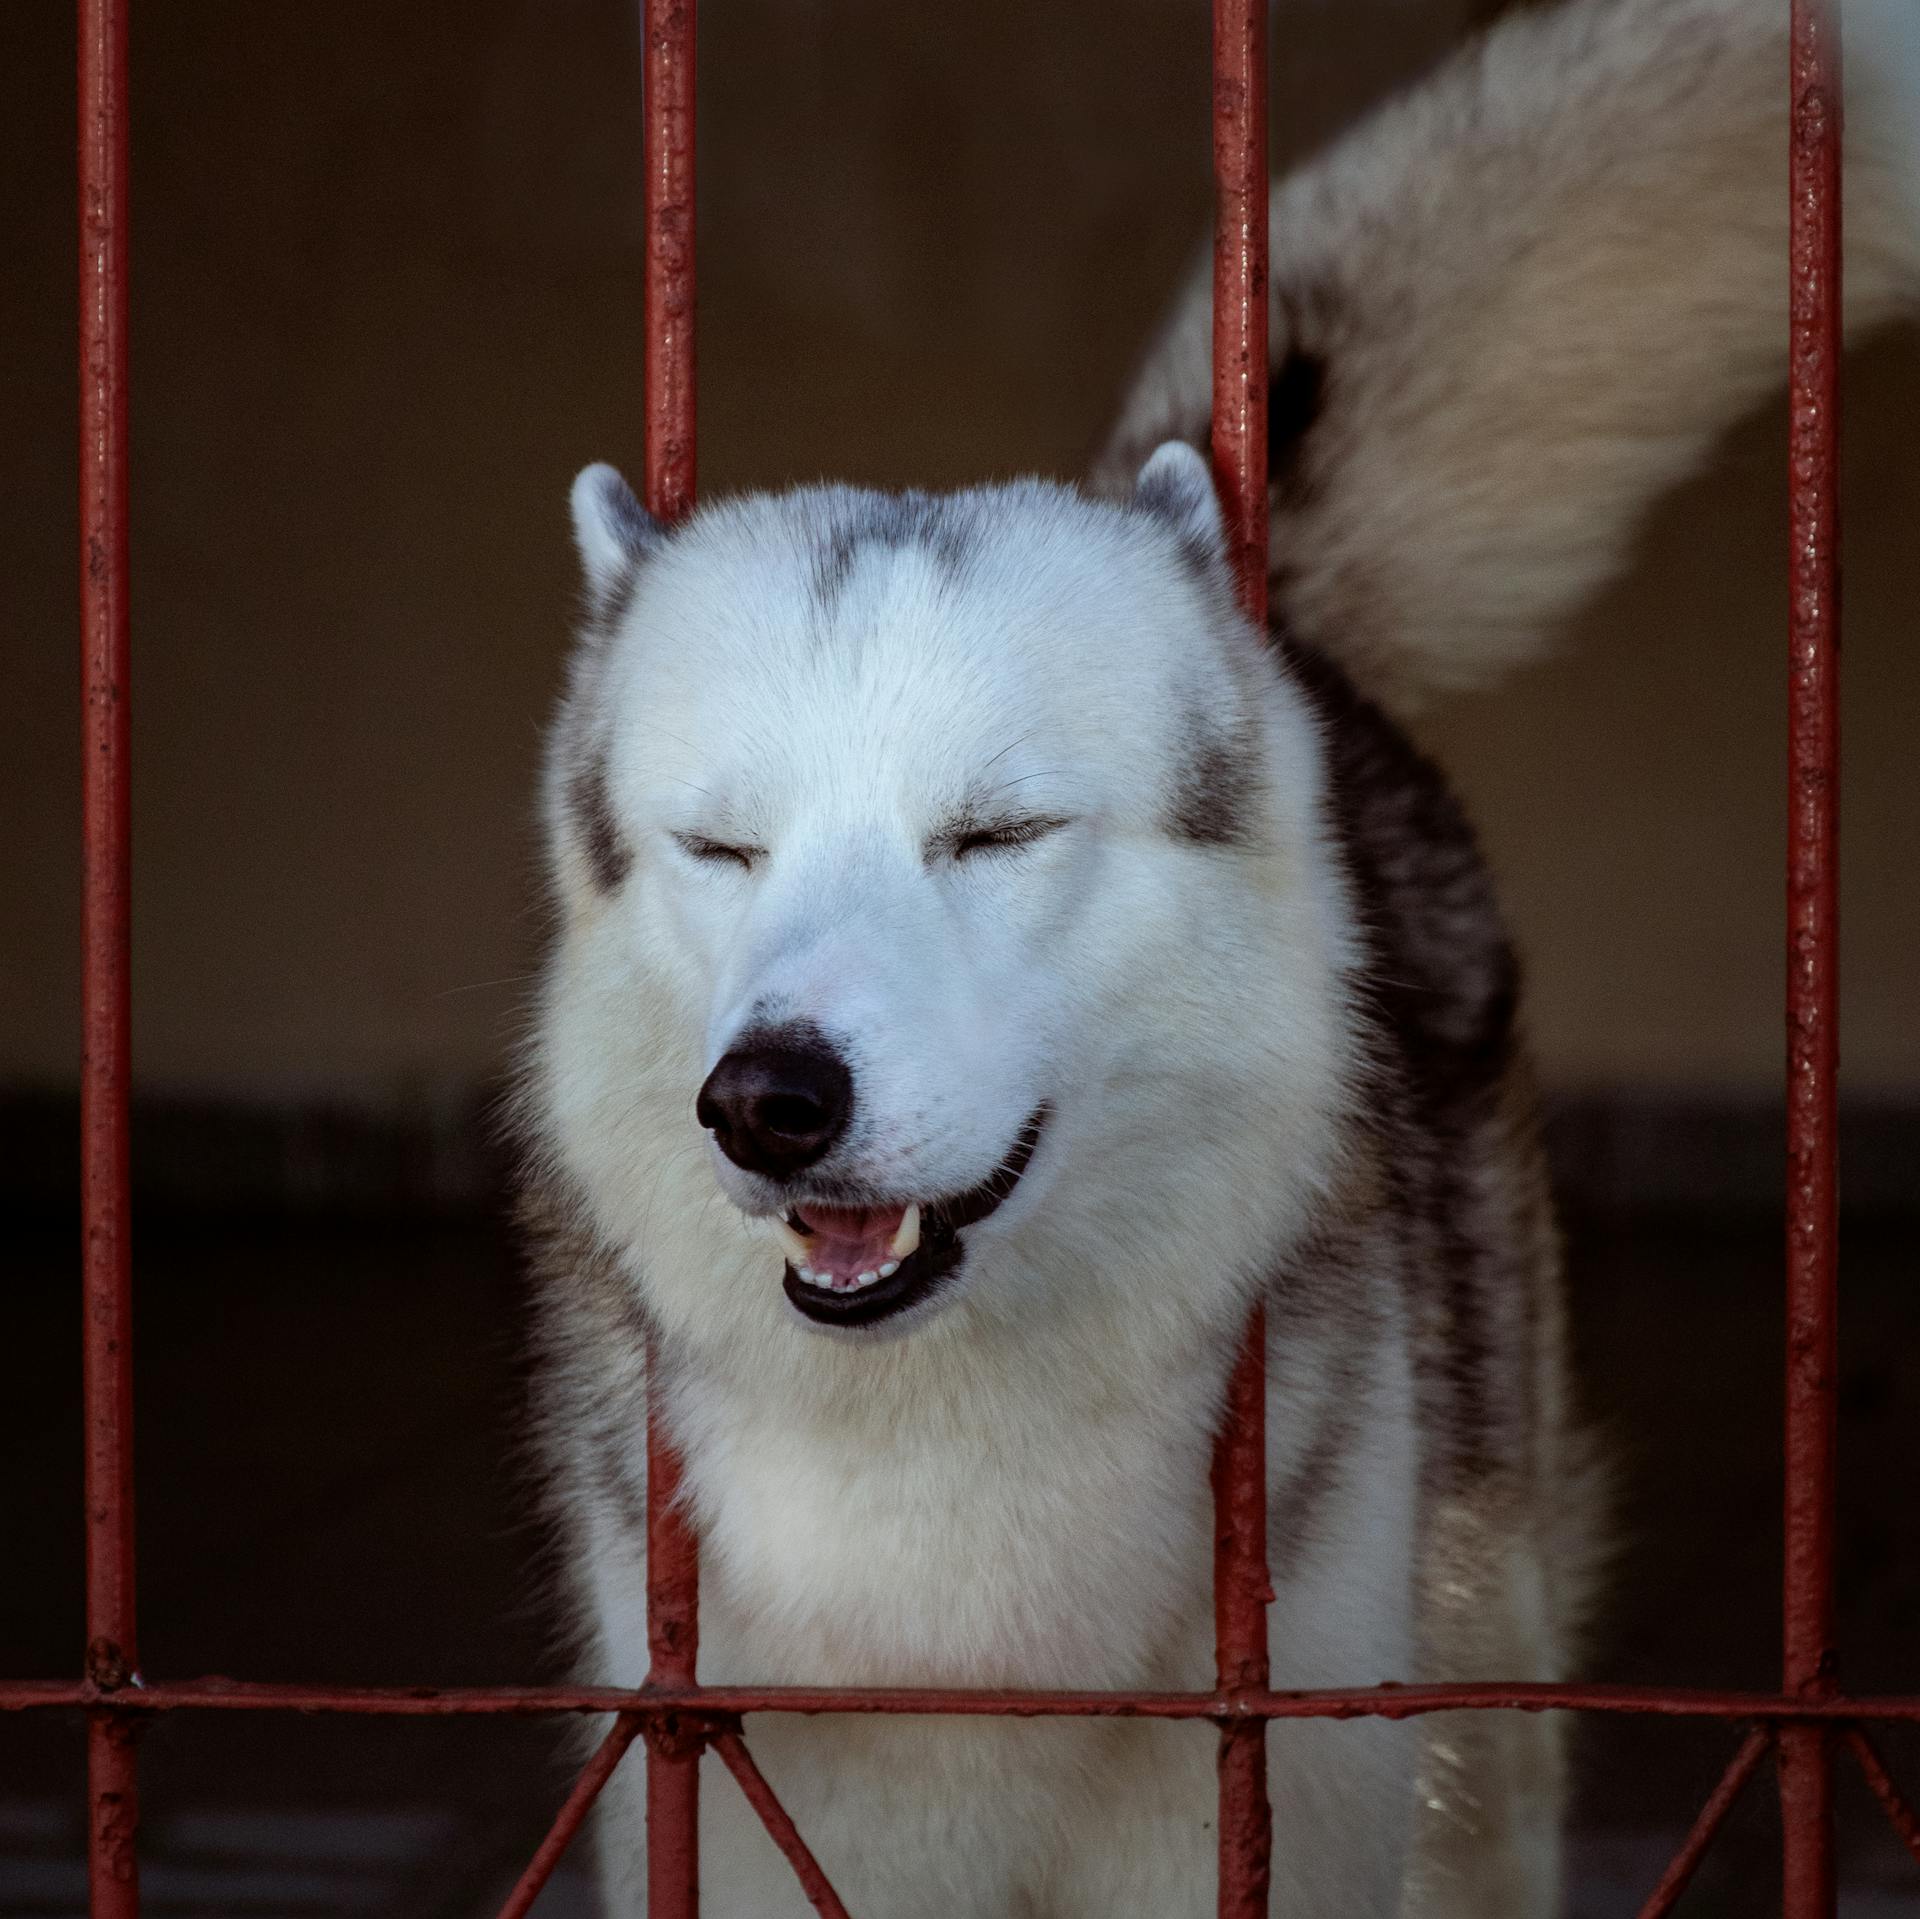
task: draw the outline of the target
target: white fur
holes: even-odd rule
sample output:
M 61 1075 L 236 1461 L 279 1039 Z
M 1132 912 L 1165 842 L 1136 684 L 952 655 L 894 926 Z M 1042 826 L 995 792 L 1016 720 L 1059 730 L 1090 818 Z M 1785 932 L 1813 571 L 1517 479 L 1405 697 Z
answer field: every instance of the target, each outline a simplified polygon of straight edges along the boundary
M 1205 564 L 1220 536 L 1197 456 L 1170 449 L 1146 468 L 1141 506 L 1105 506 L 1037 481 L 934 503 L 940 538 L 833 546 L 872 500 L 834 488 L 724 504 L 663 535 L 606 468 L 583 473 L 573 499 L 593 618 L 554 737 L 547 810 L 558 929 L 529 1054 L 527 1097 L 540 1165 L 667 1358 L 658 1391 L 703 1544 L 701 1676 L 747 1682 L 1197 1688 L 1211 1683 L 1209 1441 L 1246 1307 L 1349 1178 L 1342 1129 L 1370 1095 L 1351 997 L 1356 913 L 1330 851 L 1322 739 Z M 1782 364 L 1784 0 L 1578 0 L 1510 20 L 1287 187 L 1275 201 L 1276 355 L 1302 341 L 1327 359 L 1326 409 L 1304 446 L 1309 486 L 1275 495 L 1280 614 L 1390 690 L 1481 672 L 1523 652 L 1614 565 L 1637 515 Z M 840 1720 L 753 1723 L 760 1763 L 861 1919 L 1089 1919 L 1213 1910 L 1212 1735 L 1204 1725 Z M 1551 1511 L 1521 1512 L 1503 1532 L 1470 1502 L 1421 1512 L 1424 1447 L 1405 1292 L 1362 1259 L 1335 1310 L 1301 1313 L 1269 1347 L 1270 1484 L 1285 1486 L 1336 1402 L 1354 1419 L 1320 1526 L 1288 1559 L 1268 1617 L 1277 1685 L 1362 1684 L 1435 1672 L 1550 1678 L 1568 1658 Z M 1277 1912 L 1518 1919 L 1556 1904 L 1558 1747 L 1536 1719 L 1434 1733 L 1378 1722 L 1271 1729 Z M 965 1266 L 923 1310 L 877 1335 L 825 1335 L 785 1299 L 768 1185 L 723 1161 L 693 1122 L 694 1089 L 746 1025 L 806 1017 L 846 1043 L 860 1094 L 841 1169 L 892 1193 L 954 1194 L 988 1175 L 1041 1101 L 1054 1116 L 1013 1199 L 968 1234 Z M 628 1507 L 597 1489 L 587 1427 L 630 1490 L 645 1472 L 632 1339 L 556 1345 L 575 1411 L 556 1441 L 572 1503 L 592 1674 L 625 1685 L 646 1677 L 643 1540 Z M 1884 114 L 1866 87 L 1853 123 L 1851 310 L 1870 323 L 1912 289 L 1915 256 Z M 719 1919 L 804 1912 L 790 1874 L 727 1781 L 709 1767 L 703 1805 L 705 1909 Z M 1245 842 L 1197 846 L 1166 823 L 1194 714 L 1231 726 L 1254 792 Z M 1206 391 L 1200 308 L 1178 312 L 1117 437 L 1112 471 L 1200 424 Z M 644 1809 L 638 1760 L 617 1775 L 599 1831 L 611 1913 L 641 1912 Z M 941 820 L 980 795 L 1065 824 L 1017 852 L 960 862 L 937 848 Z M 617 884 L 595 875 L 577 784 L 596 765 L 623 856 Z M 758 849 L 751 871 L 689 854 L 686 836 Z M 1447 1646 L 1422 1616 L 1422 1589 L 1454 1594 Z M 1877 0 L 1906 59 L 1912 15 Z
M 1356 1061 L 1344 995 L 1350 910 L 1320 848 L 1317 739 L 1285 681 L 1248 672 L 1261 642 L 1178 558 L 1174 525 L 1151 533 L 1061 490 L 1028 485 L 974 497 L 980 537 L 959 585 L 911 550 L 860 559 L 822 636 L 808 560 L 842 496 L 810 493 L 713 509 L 643 564 L 618 633 L 585 665 L 560 760 L 604 728 L 610 797 L 635 855 L 624 886 L 602 897 L 583 868 L 557 770 L 552 841 L 565 922 L 541 1003 L 534 1090 L 547 1140 L 676 1356 L 670 1410 L 703 1539 L 703 1674 L 794 1682 L 1198 1686 L 1210 1682 L 1208 1454 L 1227 1356 L 1254 1290 L 1321 1192 Z M 1020 1911 L 1047 1859 L 1048 1912 L 1110 1912 L 1116 1870 L 1164 1911 L 1202 1910 L 1211 1850 L 1195 1808 L 1212 1774 L 1205 1728 L 825 1725 L 756 1735 L 761 1760 L 863 1913 Z M 904 1338 L 822 1336 L 786 1303 L 777 1251 L 752 1184 L 717 1157 L 692 1122 L 692 1092 L 749 1015 L 769 1001 L 855 1038 L 864 1121 L 855 1164 L 888 1187 L 940 1195 L 981 1180 L 1042 1098 L 1054 1114 L 1025 1180 L 1002 1211 L 969 1233 L 966 1266 Z M 1366 1503 L 1339 1559 L 1319 1558 L 1273 1610 L 1279 1682 L 1380 1679 L 1409 1671 L 1413 1455 L 1404 1362 L 1371 1379 Z M 1350 1911 L 1381 1907 L 1411 1806 L 1410 1740 L 1380 1727 L 1277 1735 L 1274 1774 L 1312 1868 Z M 1264 846 L 1229 854 L 1178 844 L 1159 819 L 1180 716 L 1243 705 L 1258 731 Z M 945 806 L 985 785 L 1073 822 L 1045 841 L 971 870 L 923 853 Z M 592 1570 L 600 1673 L 626 1684 L 645 1676 L 638 1542 L 602 1514 Z M 716 1788 L 707 1878 L 715 1914 L 799 1911 L 781 1865 Z M 1308 1344 L 1274 1363 L 1274 1455 L 1284 1468 L 1326 1391 Z M 755 873 L 690 862 L 674 830 L 766 847 Z M 632 1830 L 613 1825 L 614 1878 L 635 1870 Z
M 1430 687 L 1487 679 L 1531 654 L 1624 562 L 1646 506 L 1699 465 L 1728 426 L 1780 385 L 1787 344 L 1787 0 L 1575 0 L 1512 15 L 1275 190 L 1271 211 L 1273 366 L 1299 350 L 1326 365 L 1322 412 L 1302 444 L 1295 484 L 1275 489 L 1270 519 L 1275 612 L 1293 632 L 1339 657 L 1377 693 L 1404 699 Z M 1853 336 L 1911 310 L 1920 288 L 1920 6 L 1913 0 L 1846 0 L 1846 317 Z M 1122 490 L 1151 449 L 1171 435 L 1204 441 L 1211 347 L 1207 273 L 1196 269 L 1163 326 L 1096 470 L 1106 487 Z

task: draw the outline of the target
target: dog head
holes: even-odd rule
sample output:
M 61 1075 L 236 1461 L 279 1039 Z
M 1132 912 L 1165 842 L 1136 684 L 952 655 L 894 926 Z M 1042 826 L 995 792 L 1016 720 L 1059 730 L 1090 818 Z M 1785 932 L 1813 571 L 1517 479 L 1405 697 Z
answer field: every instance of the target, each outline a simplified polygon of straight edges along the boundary
M 1317 1057 L 1333 1044 L 1323 875 L 1310 855 L 1318 752 L 1310 728 L 1232 600 L 1213 485 L 1198 454 L 1173 444 L 1149 461 L 1131 502 L 1113 506 L 1037 481 L 934 497 L 823 488 L 708 505 L 671 532 L 653 522 L 611 468 L 588 467 L 572 494 L 590 614 L 553 741 L 548 783 L 549 855 L 562 924 L 543 999 L 534 1083 L 544 1132 L 615 1244 L 638 1247 L 650 1276 L 700 1240 L 750 1232 L 764 1273 L 806 1323 L 847 1332 L 909 1322 L 967 1289 L 986 1250 L 1072 1201 L 1076 1166 L 1141 1169 L 1134 1190 L 1105 1202 L 1119 1219 L 1197 1152 L 1249 1158 L 1247 1086 L 1274 1069 L 1274 1045 L 1234 1008 L 1294 946 L 1314 949 L 1312 1010 L 1280 979 L 1292 1030 L 1280 1051 Z

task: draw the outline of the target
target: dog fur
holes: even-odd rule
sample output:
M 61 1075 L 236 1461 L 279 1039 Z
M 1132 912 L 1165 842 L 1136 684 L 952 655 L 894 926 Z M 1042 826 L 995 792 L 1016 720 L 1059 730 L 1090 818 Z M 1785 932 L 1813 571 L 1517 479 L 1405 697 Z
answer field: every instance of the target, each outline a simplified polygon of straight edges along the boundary
M 545 800 L 556 928 L 523 1067 L 524 1209 L 536 1258 L 540 1433 L 590 1679 L 644 1680 L 645 1427 L 650 1400 L 679 1448 L 702 1553 L 702 1677 L 751 1683 L 1200 1688 L 1211 1682 L 1209 1449 L 1235 1344 L 1253 1301 L 1267 1304 L 1272 1659 L 1276 1686 L 1564 1675 L 1600 1553 L 1599 1480 L 1566 1380 L 1558 1251 L 1518 1018 L 1518 973 L 1469 826 L 1383 705 L 1523 658 L 1615 566 L 1639 513 L 1780 377 L 1784 354 L 1784 9 L 1764 0 L 1578 0 L 1504 22 L 1277 192 L 1274 213 L 1273 634 L 1254 632 L 1233 606 L 1211 482 L 1191 445 L 1205 430 L 1204 292 L 1178 302 L 1098 469 L 1109 499 L 1038 480 L 938 497 L 820 488 L 713 504 L 665 531 L 606 467 L 583 472 L 573 497 L 589 610 L 551 741 Z M 1213 1737 L 1191 1724 L 761 1718 L 749 1728 L 759 1763 L 861 1919 L 1086 1919 L 1213 1910 Z M 1502 1919 L 1557 1910 L 1561 1731 L 1539 1715 L 1272 1726 L 1276 1913 Z M 860 1331 L 813 1324 L 778 1219 L 795 1203 L 890 1206 L 1008 1185 L 1003 1205 L 958 1234 L 955 1269 L 889 1319 Z M 696 1090 L 743 1036 L 802 1027 L 847 1066 L 854 1117 L 826 1158 L 786 1182 L 731 1162 L 695 1123 Z M 1905 0 L 1880 0 L 1849 135 L 1849 311 L 1865 327 L 1911 298 L 1919 260 L 1886 98 L 1912 43 Z M 721 1919 L 805 1912 L 797 1885 L 743 1801 L 715 1776 L 702 1803 L 704 1909 Z M 610 1785 L 597 1830 L 608 1914 L 644 1911 L 642 1768 L 629 1762 Z

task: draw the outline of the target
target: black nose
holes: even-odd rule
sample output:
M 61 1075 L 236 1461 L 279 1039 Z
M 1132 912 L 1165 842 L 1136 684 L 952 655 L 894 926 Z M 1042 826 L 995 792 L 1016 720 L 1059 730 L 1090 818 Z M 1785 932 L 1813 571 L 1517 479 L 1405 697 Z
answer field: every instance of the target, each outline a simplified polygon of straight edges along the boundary
M 696 1116 L 729 1159 L 745 1170 L 785 1180 L 824 1157 L 845 1132 L 854 1105 L 851 1072 L 822 1037 L 804 1028 L 788 1028 L 753 1036 L 724 1055 L 702 1086 L 696 1101 Z

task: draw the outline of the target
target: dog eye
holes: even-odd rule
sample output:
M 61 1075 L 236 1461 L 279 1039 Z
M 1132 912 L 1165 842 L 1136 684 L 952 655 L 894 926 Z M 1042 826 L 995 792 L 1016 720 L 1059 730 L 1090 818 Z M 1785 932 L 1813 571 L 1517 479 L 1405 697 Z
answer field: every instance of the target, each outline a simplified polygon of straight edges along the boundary
M 690 858 L 705 864 L 733 864 L 749 872 L 763 856 L 764 849 L 748 845 L 739 845 L 716 841 L 697 834 L 674 833 L 672 837 L 681 850 Z
M 1012 851 L 1043 839 L 1065 827 L 1067 820 L 1055 818 L 1028 818 L 968 829 L 954 836 L 949 842 L 950 856 L 957 861 L 987 853 Z

